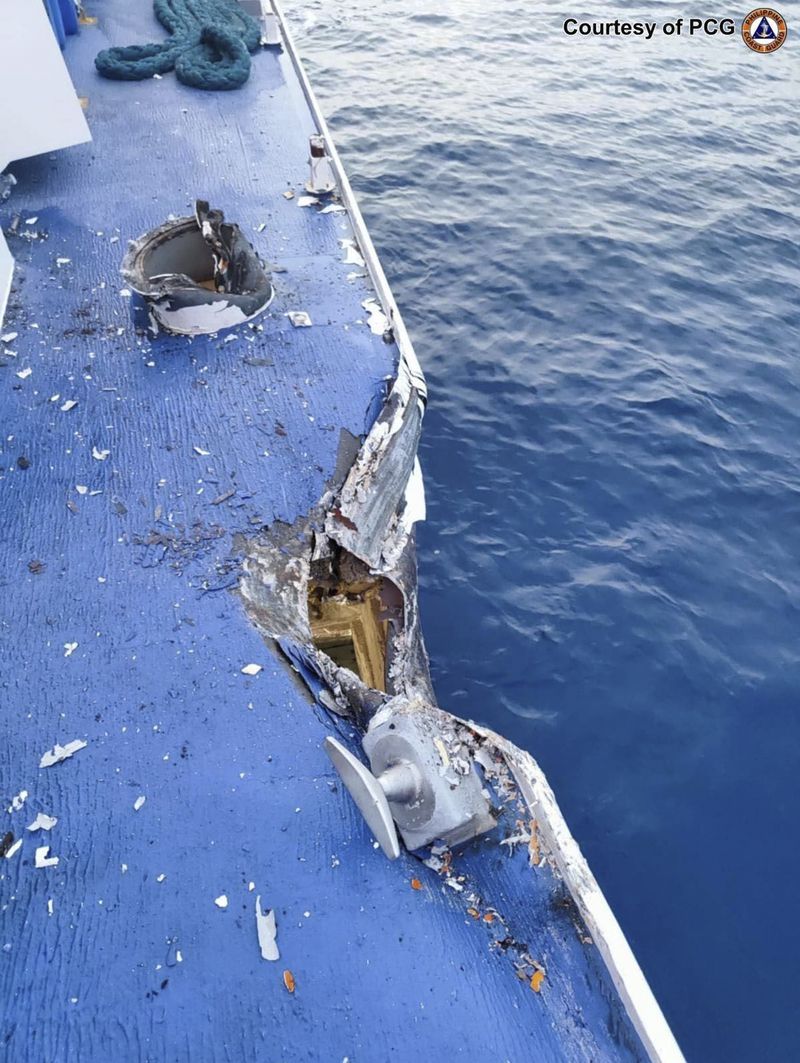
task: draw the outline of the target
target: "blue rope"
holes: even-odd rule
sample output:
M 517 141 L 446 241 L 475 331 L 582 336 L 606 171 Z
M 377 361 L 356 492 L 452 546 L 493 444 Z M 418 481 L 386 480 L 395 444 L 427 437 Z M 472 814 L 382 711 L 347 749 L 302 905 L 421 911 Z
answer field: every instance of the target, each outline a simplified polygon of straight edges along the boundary
M 170 35 L 164 42 L 111 48 L 100 52 L 94 61 L 98 72 L 108 78 L 120 80 L 142 80 L 174 70 L 178 80 L 193 87 L 210 90 L 226 90 L 238 88 L 246 82 L 250 73 L 250 54 L 258 49 L 261 35 L 258 23 L 243 11 L 237 0 L 154 0 L 154 14 Z

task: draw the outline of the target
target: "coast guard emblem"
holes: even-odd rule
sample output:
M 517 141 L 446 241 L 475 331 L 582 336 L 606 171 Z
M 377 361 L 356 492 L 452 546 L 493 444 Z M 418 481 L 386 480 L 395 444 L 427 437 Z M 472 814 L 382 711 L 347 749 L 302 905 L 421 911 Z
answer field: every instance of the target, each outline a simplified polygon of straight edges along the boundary
M 752 10 L 744 19 L 742 25 L 742 37 L 749 48 L 759 53 L 767 53 L 775 51 L 785 42 L 787 34 L 787 23 L 777 11 L 767 8 Z

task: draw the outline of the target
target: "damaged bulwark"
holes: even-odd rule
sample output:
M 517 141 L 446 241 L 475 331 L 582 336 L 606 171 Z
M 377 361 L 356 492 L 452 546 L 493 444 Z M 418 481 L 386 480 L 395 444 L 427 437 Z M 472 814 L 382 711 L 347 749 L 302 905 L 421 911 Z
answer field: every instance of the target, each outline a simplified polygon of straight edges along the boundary
M 446 713 L 436 705 L 419 619 L 414 524 L 425 516 L 424 491 L 417 453 L 426 396 L 424 380 L 408 340 L 399 343 L 401 351 L 397 374 L 384 405 L 350 467 L 331 486 L 312 513 L 294 525 L 276 524 L 261 536 L 236 544 L 245 559 L 239 592 L 248 613 L 264 635 L 274 639 L 320 703 L 331 712 L 353 719 L 365 733 L 363 743 L 375 781 L 401 761 L 424 773 L 437 792 L 421 784 L 410 804 L 388 800 L 388 809 L 409 849 L 421 848 L 440 838 L 455 846 L 495 827 L 497 820 L 482 779 L 513 777 L 517 794 L 541 832 L 530 874 L 544 861 L 563 879 L 622 999 L 632 1023 L 652 1060 L 680 1062 L 682 1054 L 619 926 L 567 826 L 541 770 L 532 757 L 498 735 Z M 370 613 L 375 637 L 360 650 L 356 629 Z M 335 623 L 320 637 L 320 627 L 335 614 Z

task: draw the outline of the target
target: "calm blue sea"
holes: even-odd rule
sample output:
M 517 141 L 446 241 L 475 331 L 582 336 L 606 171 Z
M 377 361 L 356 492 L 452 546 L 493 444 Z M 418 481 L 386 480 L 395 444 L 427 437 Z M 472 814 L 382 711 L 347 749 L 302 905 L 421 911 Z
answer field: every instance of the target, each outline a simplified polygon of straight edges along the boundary
M 594 9 L 552 3 L 397 0 L 317 0 L 294 11 L 300 44 L 429 380 L 431 395 L 422 451 L 430 518 L 419 532 L 423 620 L 440 703 L 503 731 L 538 757 L 691 1062 L 800 1060 L 800 809 L 800 196 L 800 20 L 780 52 L 760 57 L 734 39 L 570 40 L 560 31 L 564 17 L 663 19 L 699 12 L 662 3 Z M 746 12 L 708 1 L 699 14 L 740 17 Z

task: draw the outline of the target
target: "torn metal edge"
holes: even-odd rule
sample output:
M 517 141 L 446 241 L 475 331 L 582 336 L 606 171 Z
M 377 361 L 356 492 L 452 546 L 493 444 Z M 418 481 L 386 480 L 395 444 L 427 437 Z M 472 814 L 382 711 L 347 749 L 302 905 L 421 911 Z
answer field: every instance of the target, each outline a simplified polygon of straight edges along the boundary
M 367 230 L 328 127 L 302 65 L 279 0 L 262 0 L 262 11 L 276 15 L 288 54 L 319 132 L 324 136 L 341 197 L 348 211 L 354 235 L 400 355 L 397 373 L 384 407 L 350 469 L 340 493 L 338 514 L 328 513 L 324 530 L 333 540 L 388 577 L 402 555 L 413 546 L 412 524 L 425 516 L 422 480 L 414 447 L 414 463 L 406 479 L 401 481 L 399 516 L 389 531 L 388 557 L 386 543 L 367 545 L 372 558 L 366 558 L 352 514 L 363 517 L 368 511 L 364 486 L 388 450 L 389 444 L 413 416 L 416 407 L 422 413 L 427 393 L 421 367 Z M 532 757 L 501 736 L 472 724 L 465 724 L 492 743 L 513 773 L 532 815 L 538 822 L 559 872 L 597 946 L 628 1015 L 652 1063 L 684 1063 L 684 1057 L 623 932 L 568 827 L 542 771 Z M 335 684 L 344 669 L 330 669 L 334 673 L 322 681 Z M 309 664 L 304 646 L 293 645 L 291 649 Z M 318 668 L 324 655 L 314 652 Z M 290 648 L 281 642 L 285 653 Z

